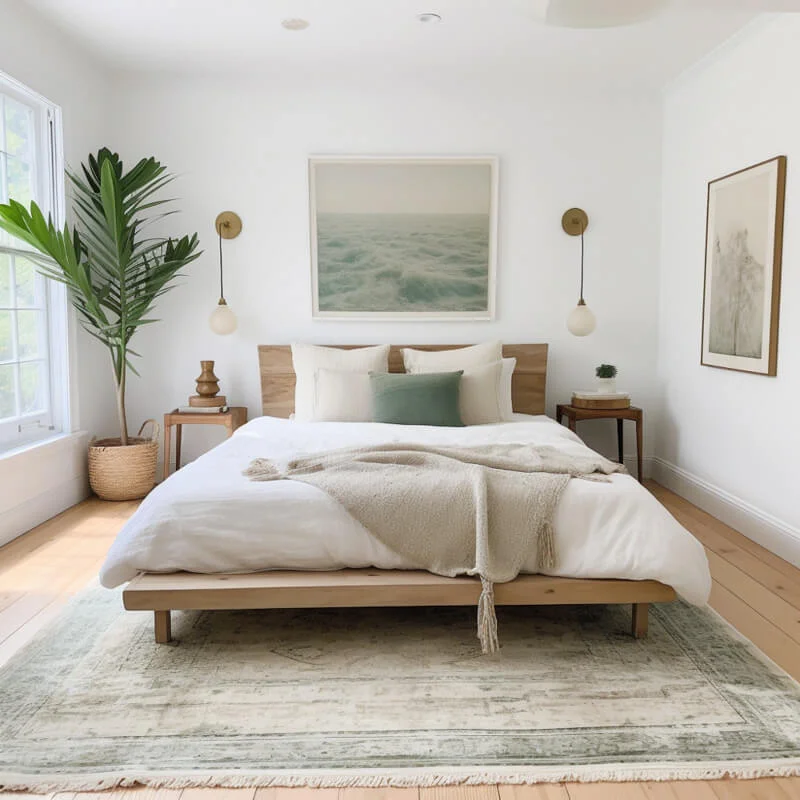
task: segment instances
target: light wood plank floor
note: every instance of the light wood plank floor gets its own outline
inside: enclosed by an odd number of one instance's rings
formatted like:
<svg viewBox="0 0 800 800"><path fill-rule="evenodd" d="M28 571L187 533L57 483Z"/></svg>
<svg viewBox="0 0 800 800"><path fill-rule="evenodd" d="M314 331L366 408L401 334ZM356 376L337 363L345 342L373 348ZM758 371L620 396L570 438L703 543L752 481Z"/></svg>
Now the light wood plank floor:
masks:
<svg viewBox="0 0 800 800"><path fill-rule="evenodd" d="M83 588L94 577L115 534L136 507L135 503L106 503L93 498L71 509L0 549L0 665L30 640L45 624L55 617L66 600ZM800 571L704 512L653 482L647 486L669 511L706 546L714 579L711 605L789 673L800 681ZM101 799L90 793L59 793L48 800L740 800L800 800L800 778L747 781L708 781L616 784L611 783L522 786L440 787L428 789L207 789L161 790L138 788L104 792ZM0 800L42 800L41 796L0 792Z"/></svg>

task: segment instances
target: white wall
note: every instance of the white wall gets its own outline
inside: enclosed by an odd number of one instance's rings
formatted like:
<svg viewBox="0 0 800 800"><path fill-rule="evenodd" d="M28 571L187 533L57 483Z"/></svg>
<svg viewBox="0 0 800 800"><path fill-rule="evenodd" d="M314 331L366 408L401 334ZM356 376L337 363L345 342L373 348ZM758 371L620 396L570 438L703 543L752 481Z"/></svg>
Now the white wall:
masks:
<svg viewBox="0 0 800 800"><path fill-rule="evenodd" d="M88 153L105 143L108 86L105 72L17 0L0 0L0 69L61 106L63 114L65 155L68 165L78 166ZM0 456L0 544L78 501L86 494L85 437L73 436L52 446L46 445L22 454ZM74 408L72 431L107 429L113 423L114 401L106 354L84 332L75 329L71 348Z"/></svg>
<svg viewBox="0 0 800 800"><path fill-rule="evenodd" d="M800 212L800 182L795 168L800 158L800 118L796 82L800 69L800 15L789 14L758 22L676 83L666 95L664 129L662 260L660 286L659 364L664 400L664 419L656 441L657 477L787 557L800 561L800 506L797 502L797 454L800 438L795 422L800 383L800 252L796 221ZM779 343L778 377L766 377L699 366L700 352L707 181L782 153L789 157Z"/></svg>
<svg viewBox="0 0 800 800"><path fill-rule="evenodd" d="M129 406L133 424L187 401L202 358L213 358L230 403L248 405L251 415L261 413L256 345L300 340L324 343L370 343L473 342L494 337L510 342L550 342L551 348L548 394L549 413L576 388L593 387L593 367L604 360L620 366L619 384L655 419L658 401L655 379L657 290L660 214L660 98L541 93L514 74L495 75L482 86L434 75L385 78L324 75L307 82L289 75L252 81L129 77L118 93L125 101L116 109L114 143L129 160L153 153L181 176L173 190L184 213L171 219L171 232L198 231L206 252L180 287L160 301L156 316L167 321L136 334L142 378L131 380ZM399 323L311 321L307 164L308 154L497 154L500 158L499 265L497 319L491 323ZM245 225L241 237L226 243L226 295L241 323L232 337L215 337L206 322L218 296L214 216L224 208L238 211ZM561 214L576 204L588 211L586 298L600 320L595 335L580 340L567 333L564 320L578 298L579 242L561 232ZM189 458L220 438L220 430L201 428L186 433L185 449ZM586 438L614 454L612 423L587 423ZM653 427L649 425L645 446L652 448ZM632 431L626 448L633 453Z"/></svg>

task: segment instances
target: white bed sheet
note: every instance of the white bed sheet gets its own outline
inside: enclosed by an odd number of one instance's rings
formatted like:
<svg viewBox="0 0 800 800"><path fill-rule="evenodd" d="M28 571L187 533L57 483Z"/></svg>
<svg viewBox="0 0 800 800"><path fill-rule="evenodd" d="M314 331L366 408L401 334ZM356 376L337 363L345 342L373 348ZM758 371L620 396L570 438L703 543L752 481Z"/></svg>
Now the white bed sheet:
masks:
<svg viewBox="0 0 800 800"><path fill-rule="evenodd" d="M100 573L101 583L110 589L131 579L140 571L249 572L273 569L322 570L365 567L399 569L415 567L379 542L338 503L316 487L296 481L252 482L240 474L255 457L268 457L280 463L297 456L336 448L395 442L408 442L465 446L499 442L549 444L577 454L586 450L578 436L546 416L515 415L514 422L458 428L443 428L365 423L306 423L267 417L257 418L238 430L231 438L177 472L151 492L114 540ZM548 574L584 578L656 579L674 587L686 599L698 605L707 602L711 580L704 548L632 476L616 474L608 483L574 479L568 485L557 508L554 525L558 567Z"/></svg>

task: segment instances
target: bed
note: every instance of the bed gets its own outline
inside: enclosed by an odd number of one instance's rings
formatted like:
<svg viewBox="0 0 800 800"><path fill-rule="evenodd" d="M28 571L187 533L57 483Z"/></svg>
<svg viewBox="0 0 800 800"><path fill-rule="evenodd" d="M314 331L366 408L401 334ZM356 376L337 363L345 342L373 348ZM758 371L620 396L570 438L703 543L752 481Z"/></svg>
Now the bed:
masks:
<svg viewBox="0 0 800 800"><path fill-rule="evenodd" d="M512 382L514 421L500 424L438 429L370 423L292 422L295 378L289 346L259 346L263 416L248 423L223 444L175 473L146 498L112 545L100 576L104 587L126 584L122 598L126 609L153 611L156 643L170 642L172 610L194 610L390 606L476 605L481 592L481 582L475 577L447 578L411 568L362 528L343 508L317 488L289 481L260 484L247 481L241 474L252 458L268 455L289 460L293 455L349 446L422 439L440 444L495 442L545 442L572 449L585 448L576 435L544 415L547 356L546 344L520 344L503 346L503 356L518 359ZM554 522L560 556L558 569L548 574L523 574L494 588L496 605L631 604L631 635L646 636L649 603L674 601L678 593L694 604L705 603L711 586L704 548L631 476L616 474L605 484L573 480L564 494ZM400 347L391 348L389 371L404 371ZM443 351L460 345L415 347Z"/></svg>

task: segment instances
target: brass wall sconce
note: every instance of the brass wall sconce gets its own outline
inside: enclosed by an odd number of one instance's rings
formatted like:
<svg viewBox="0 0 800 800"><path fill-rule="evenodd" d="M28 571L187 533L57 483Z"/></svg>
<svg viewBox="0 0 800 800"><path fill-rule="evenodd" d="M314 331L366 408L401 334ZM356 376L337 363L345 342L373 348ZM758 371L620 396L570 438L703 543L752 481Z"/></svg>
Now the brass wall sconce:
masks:
<svg viewBox="0 0 800 800"><path fill-rule="evenodd" d="M223 239L232 239L238 236L242 229L242 220L234 211L224 211L219 214L215 221L215 228L218 234L219 242L219 261L220 295L217 307L210 316L209 324L213 332L222 335L227 335L232 333L237 329L238 321L235 314L228 305L224 295L223 250Z"/></svg>
<svg viewBox="0 0 800 800"><path fill-rule="evenodd" d="M578 303L568 316L567 323L568 330L575 336L585 336L591 334L596 328L596 317L584 301L584 235L588 225L588 216L585 211L579 208L572 208L565 212L562 218L562 228L569 236L580 236L581 244L580 271L580 293Z"/></svg>

